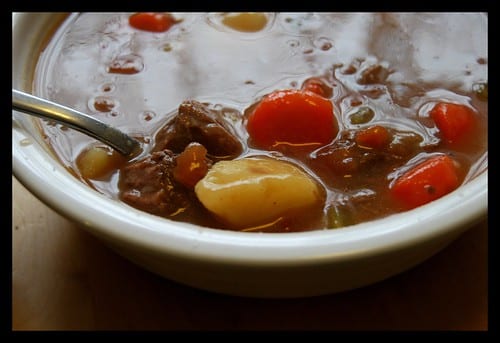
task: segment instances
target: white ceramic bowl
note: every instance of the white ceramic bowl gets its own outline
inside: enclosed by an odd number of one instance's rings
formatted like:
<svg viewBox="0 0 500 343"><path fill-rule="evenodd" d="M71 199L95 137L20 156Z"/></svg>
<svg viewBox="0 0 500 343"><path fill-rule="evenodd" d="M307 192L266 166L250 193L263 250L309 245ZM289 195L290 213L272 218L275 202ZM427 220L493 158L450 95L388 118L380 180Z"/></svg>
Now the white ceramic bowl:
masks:
<svg viewBox="0 0 500 343"><path fill-rule="evenodd" d="M408 212L338 230L322 230L300 233L272 234L233 232L199 227L153 216L107 198L80 182L65 169L48 150L31 118L13 111L12 152L14 176L29 190L46 204L61 214L80 224L82 228L101 239L120 254L149 270L181 283L203 289L227 294L260 297L295 297L327 294L364 286L392 276L416 265L442 249L471 226L487 216L488 198L487 156L482 173L447 196ZM37 51L43 42L47 32L57 21L54 14L31 13L13 15L13 88L29 90Z"/></svg>

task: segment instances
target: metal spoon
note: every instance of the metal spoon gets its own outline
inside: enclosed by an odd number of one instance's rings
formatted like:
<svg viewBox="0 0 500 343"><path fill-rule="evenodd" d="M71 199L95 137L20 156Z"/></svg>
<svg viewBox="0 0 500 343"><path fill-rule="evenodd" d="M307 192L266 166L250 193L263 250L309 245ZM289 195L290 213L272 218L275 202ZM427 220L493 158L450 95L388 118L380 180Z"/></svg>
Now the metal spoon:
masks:
<svg viewBox="0 0 500 343"><path fill-rule="evenodd" d="M90 136L100 141L105 143L116 150L124 156L131 157L140 152L141 146L138 141L123 132L100 121L88 115L65 106L43 99L21 91L12 89L12 109L46 119L52 120L65 125Z"/></svg>

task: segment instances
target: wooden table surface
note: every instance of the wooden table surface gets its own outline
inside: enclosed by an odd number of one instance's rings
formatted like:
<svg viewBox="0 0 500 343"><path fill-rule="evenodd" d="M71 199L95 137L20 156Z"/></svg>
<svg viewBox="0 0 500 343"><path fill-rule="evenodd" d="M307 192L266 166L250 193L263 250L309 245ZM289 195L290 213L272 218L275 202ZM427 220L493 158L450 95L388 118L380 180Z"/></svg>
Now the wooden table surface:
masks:
<svg viewBox="0 0 500 343"><path fill-rule="evenodd" d="M214 330L218 331L233 330L470 330L488 331L488 225L487 220L473 227L446 248L417 267L384 281L360 289L318 297L294 299L254 299L219 295L187 287L160 277L138 267L115 253L91 235L44 205L12 177L13 204L12 241L12 330Z"/></svg>

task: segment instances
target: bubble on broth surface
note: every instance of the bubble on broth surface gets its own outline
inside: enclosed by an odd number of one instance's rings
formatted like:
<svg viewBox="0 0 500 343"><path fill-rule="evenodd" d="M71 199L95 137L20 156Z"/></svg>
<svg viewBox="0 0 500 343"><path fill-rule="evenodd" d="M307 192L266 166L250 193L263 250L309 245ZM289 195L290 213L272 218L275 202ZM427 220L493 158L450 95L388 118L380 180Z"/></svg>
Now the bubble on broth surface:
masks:
<svg viewBox="0 0 500 343"><path fill-rule="evenodd" d="M140 72L144 69L144 63L141 56L136 55L132 54L126 54L128 55L119 56L112 60L107 68L108 73L121 74L136 74Z"/></svg>
<svg viewBox="0 0 500 343"><path fill-rule="evenodd" d="M109 112L113 109L117 107L118 104L116 100L110 97L104 96L97 96L89 100L89 104L90 108L94 111L101 112Z"/></svg>
<svg viewBox="0 0 500 343"><path fill-rule="evenodd" d="M143 111L140 115L141 120L148 122L152 120L156 117L156 113L154 111L146 110L147 111Z"/></svg>
<svg viewBox="0 0 500 343"><path fill-rule="evenodd" d="M113 83L103 83L99 88L99 90L105 93L109 93L113 92L116 88L116 85Z"/></svg>
<svg viewBox="0 0 500 343"><path fill-rule="evenodd" d="M313 42L314 47L323 51L327 51L333 48L334 45L332 41L327 37L320 37L316 39Z"/></svg>

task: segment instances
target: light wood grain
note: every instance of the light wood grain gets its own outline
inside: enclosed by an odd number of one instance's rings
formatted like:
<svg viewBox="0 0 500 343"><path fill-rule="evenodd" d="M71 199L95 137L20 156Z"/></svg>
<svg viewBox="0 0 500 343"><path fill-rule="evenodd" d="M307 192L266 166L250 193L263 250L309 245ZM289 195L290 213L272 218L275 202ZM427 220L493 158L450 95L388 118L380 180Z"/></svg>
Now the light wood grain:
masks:
<svg viewBox="0 0 500 343"><path fill-rule="evenodd" d="M467 232L443 251L414 269L368 287L343 293L311 298L288 300L271 300L240 298L209 293L180 285L143 270L113 252L91 235L47 207L32 195L13 177L12 182L13 200L12 205L12 330L295 330L488 330L488 262L487 258L488 222L484 221Z"/></svg>

